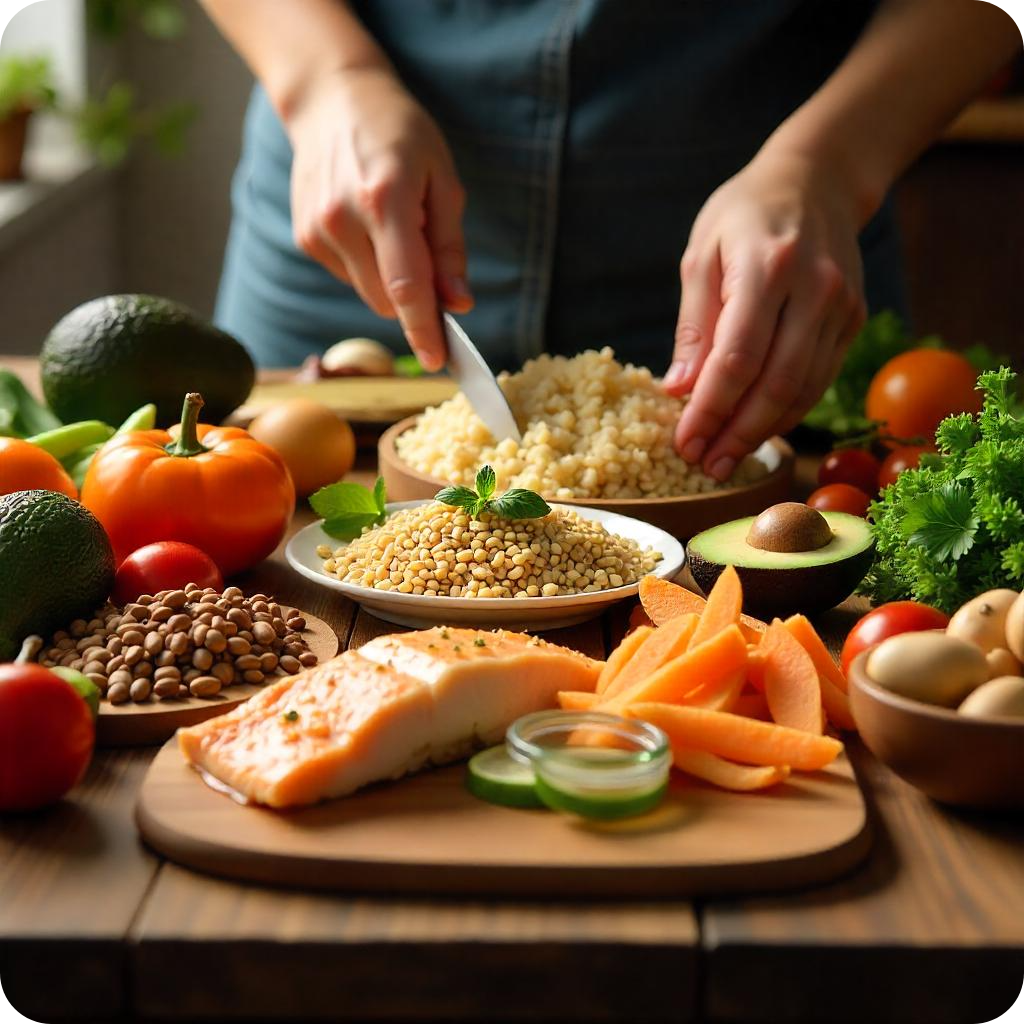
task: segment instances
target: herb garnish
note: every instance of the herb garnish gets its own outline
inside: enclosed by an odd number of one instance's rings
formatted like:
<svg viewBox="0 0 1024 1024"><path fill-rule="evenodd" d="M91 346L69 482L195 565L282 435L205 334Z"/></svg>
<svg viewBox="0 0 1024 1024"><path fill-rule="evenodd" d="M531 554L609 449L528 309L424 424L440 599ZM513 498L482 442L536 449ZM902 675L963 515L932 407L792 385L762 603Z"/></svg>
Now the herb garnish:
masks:
<svg viewBox="0 0 1024 1024"><path fill-rule="evenodd" d="M289 722L294 722L298 720L299 716L298 711L292 709L282 714L282 719Z"/></svg>
<svg viewBox="0 0 1024 1024"><path fill-rule="evenodd" d="M473 642L475 647L485 647L486 643L483 638L477 637L479 638L475 638Z"/></svg>
<svg viewBox="0 0 1024 1024"><path fill-rule="evenodd" d="M872 534L876 541L876 561L860 588L879 602L911 597L950 612L982 591L1001 588L1021 589L1024 584L1024 410L1017 395L1016 375L1006 367L980 375L978 385L984 396L982 412L975 417L965 413L946 417L935 432L939 454L924 454L919 468L902 472L870 508Z"/></svg>
<svg viewBox="0 0 1024 1024"><path fill-rule="evenodd" d="M324 519L323 530L331 537L342 540L351 540L360 535L364 527L383 523L386 518L386 493L383 477L378 477L373 490L353 482L341 481L321 488L308 499L314 511Z"/></svg>
<svg viewBox="0 0 1024 1024"><path fill-rule="evenodd" d="M463 508L473 517L477 517L484 511L488 511L500 517L513 520L538 518L548 515L552 509L541 496L526 488L511 488L498 497L494 497L496 478L493 468L486 464L478 471L475 481L475 490L464 486L453 486L445 487L435 495L435 500L451 506Z"/></svg>

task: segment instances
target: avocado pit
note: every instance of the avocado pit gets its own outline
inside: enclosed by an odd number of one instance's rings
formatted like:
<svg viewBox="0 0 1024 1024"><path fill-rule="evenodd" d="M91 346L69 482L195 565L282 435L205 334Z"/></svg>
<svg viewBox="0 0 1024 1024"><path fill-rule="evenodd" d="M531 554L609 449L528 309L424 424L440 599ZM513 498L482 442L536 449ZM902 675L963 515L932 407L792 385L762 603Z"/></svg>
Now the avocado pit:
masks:
<svg viewBox="0 0 1024 1024"><path fill-rule="evenodd" d="M785 553L792 553L818 550L830 544L834 536L833 530L819 511L799 502L783 502L765 509L754 520L746 536L746 543L757 550Z"/></svg>

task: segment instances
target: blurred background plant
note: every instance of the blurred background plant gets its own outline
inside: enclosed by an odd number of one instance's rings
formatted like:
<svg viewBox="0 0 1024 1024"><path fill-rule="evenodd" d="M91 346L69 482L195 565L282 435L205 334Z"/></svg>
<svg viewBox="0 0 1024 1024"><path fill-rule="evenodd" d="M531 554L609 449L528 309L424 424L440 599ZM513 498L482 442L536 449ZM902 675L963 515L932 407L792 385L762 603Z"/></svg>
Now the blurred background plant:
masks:
<svg viewBox="0 0 1024 1024"><path fill-rule="evenodd" d="M101 164L112 167L121 163L140 140L149 142L164 156L179 156L184 150L188 128L199 110L194 102L168 102L158 105L141 104L134 84L119 74L116 42L122 35L135 30L154 40L171 43L185 32L186 19L179 0L85 0L86 23L92 44L92 87L83 103L68 103L57 91L49 57L41 54L12 54L0 58L0 180L19 179L30 114L43 109L54 109L72 122L77 136Z"/></svg>
<svg viewBox="0 0 1024 1024"><path fill-rule="evenodd" d="M171 43L185 32L186 20L180 0L86 0L86 24L97 44L94 64L96 86L84 104L72 113L79 137L104 165L112 166L122 162L139 140L149 140L163 155L176 156L183 152L188 128L196 116L198 107L192 102L173 102L158 106L144 106L139 103L135 87L131 82L118 77L115 60L103 58L112 54L114 42L126 32L136 29L152 39Z"/></svg>

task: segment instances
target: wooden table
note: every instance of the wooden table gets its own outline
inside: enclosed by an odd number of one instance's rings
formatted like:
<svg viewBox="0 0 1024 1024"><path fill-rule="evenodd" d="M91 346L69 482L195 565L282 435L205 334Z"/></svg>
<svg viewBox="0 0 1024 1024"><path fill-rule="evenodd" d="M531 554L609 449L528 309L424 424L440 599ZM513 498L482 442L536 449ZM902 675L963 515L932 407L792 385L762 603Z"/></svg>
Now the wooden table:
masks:
<svg viewBox="0 0 1024 1024"><path fill-rule="evenodd" d="M198 875L154 856L138 841L131 817L135 798L154 749L99 752L84 782L61 804L38 814L0 818L0 981L11 1002L32 1019L448 1021L719 1021L723 1022L878 1021L930 1024L989 1020L1011 1004L1024 978L1024 823L942 810L896 778L853 741L849 748L869 805L875 837L871 857L852 876L828 886L778 897L685 901L580 903L442 900L329 895L262 888ZM237 581L249 591L265 591L326 619L350 646L390 628L288 570L281 552ZM622 629L623 613L549 636L599 655ZM819 624L835 647L859 609L853 605L825 616Z"/></svg>

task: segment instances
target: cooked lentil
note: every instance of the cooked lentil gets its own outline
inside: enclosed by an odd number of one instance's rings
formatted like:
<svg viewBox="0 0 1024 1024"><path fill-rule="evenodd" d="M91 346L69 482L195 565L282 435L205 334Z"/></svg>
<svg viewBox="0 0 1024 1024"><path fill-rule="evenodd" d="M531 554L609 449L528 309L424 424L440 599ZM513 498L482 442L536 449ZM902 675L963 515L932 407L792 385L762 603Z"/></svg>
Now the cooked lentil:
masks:
<svg viewBox="0 0 1024 1024"><path fill-rule="evenodd" d="M673 449L673 433L684 403L666 394L647 368L616 362L612 349L607 347L571 357L543 355L526 363L520 373L499 375L499 381L523 433L521 445L509 438L497 443L462 394L423 412L416 425L398 437L395 445L400 458L417 470L450 483L472 486L477 468L487 463L495 469L498 491L514 486L531 489L550 499L667 497L699 493L755 480L767 472L762 463L750 456L741 461L730 480L722 485L682 459Z"/></svg>
<svg viewBox="0 0 1024 1024"><path fill-rule="evenodd" d="M610 534L601 524L588 520L575 509L556 509L541 519L507 520L484 510L476 520L463 510L435 502L396 512L382 525L365 529L360 537L333 551L327 544L317 549L327 573L345 582L374 589L434 597L520 598L591 593L636 582L662 559L654 549L641 550L635 541Z"/></svg>

